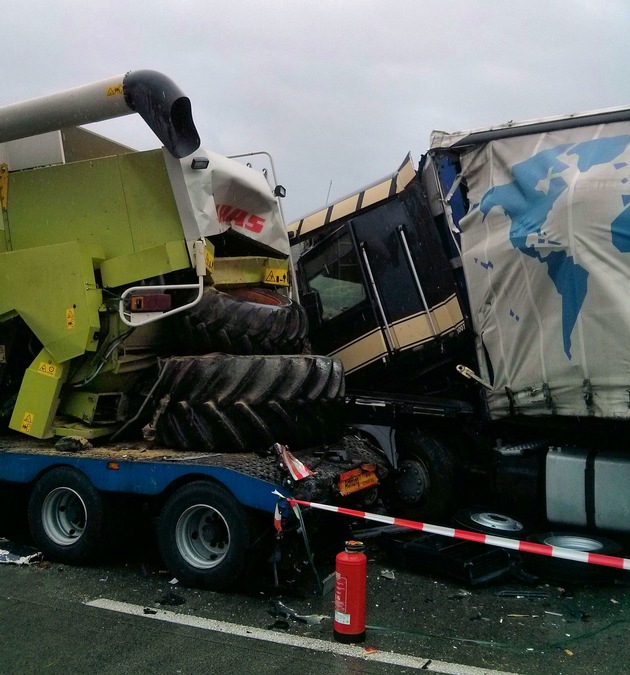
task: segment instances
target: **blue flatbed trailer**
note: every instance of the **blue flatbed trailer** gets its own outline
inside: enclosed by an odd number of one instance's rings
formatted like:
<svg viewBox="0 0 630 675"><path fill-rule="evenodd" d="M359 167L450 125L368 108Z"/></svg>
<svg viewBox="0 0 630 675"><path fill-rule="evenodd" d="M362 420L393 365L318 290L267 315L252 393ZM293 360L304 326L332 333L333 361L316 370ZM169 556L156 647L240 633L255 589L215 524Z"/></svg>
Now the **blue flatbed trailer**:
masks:
<svg viewBox="0 0 630 675"><path fill-rule="evenodd" d="M107 526L109 497L116 495L133 498L128 503L151 502L159 516L157 520L157 538L162 557L170 572L185 584L219 589L233 582L242 571L252 537L252 510L272 515L278 499L275 490L287 491L275 457L262 457L249 453L203 454L150 447L142 443L119 443L93 447L89 445L75 452L61 451L50 441L40 441L16 436L4 438L0 443L0 486L23 485L28 492L28 523L35 541L48 557L69 563L81 563L92 559L102 550Z"/></svg>
<svg viewBox="0 0 630 675"><path fill-rule="evenodd" d="M146 445L121 443L92 448L75 453L59 451L49 443L31 439L13 438L0 444L0 481L25 484L33 483L44 473L56 467L71 467L84 473L96 489L102 492L154 497L165 494L175 486L192 479L207 479L215 481L228 489L241 504L247 507L273 513L278 497L273 494L274 490L280 489L281 475L272 457L259 457L250 453L202 454L164 449L148 449Z"/></svg>

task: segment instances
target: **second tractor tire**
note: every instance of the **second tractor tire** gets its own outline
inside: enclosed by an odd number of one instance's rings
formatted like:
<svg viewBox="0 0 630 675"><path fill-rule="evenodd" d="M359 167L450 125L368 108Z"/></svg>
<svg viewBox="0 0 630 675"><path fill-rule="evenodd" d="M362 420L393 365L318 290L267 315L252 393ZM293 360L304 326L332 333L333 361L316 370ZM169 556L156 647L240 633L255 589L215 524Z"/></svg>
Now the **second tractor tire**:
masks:
<svg viewBox="0 0 630 675"><path fill-rule="evenodd" d="M342 435L341 412L344 394L344 375L341 362L327 357L302 355L290 356L238 356L222 354L211 354L197 357L175 357L161 362L161 375L154 394L156 403L162 411L155 423L156 440L167 447L201 452L265 452L276 442L286 444L295 450L338 440Z"/></svg>
<svg viewBox="0 0 630 675"><path fill-rule="evenodd" d="M301 352L308 330L308 324L305 311L301 306L275 291L262 288L242 288L224 292L211 287L206 289L199 303L179 314L171 320L169 327L176 339L176 353L183 355L198 355L216 352L247 355L256 354L293 354Z"/></svg>

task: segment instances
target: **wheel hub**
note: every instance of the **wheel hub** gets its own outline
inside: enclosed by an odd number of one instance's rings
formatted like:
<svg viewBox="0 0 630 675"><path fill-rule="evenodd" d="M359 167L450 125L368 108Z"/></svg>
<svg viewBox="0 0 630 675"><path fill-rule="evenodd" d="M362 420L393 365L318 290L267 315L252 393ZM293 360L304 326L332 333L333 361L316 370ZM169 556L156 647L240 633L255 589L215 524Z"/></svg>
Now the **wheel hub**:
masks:
<svg viewBox="0 0 630 675"><path fill-rule="evenodd" d="M395 482L396 492L398 498L405 504L418 504L428 491L430 484L430 480L428 471L425 465L421 460L413 458L408 458L401 461L398 466L398 471Z"/></svg>
<svg viewBox="0 0 630 675"><path fill-rule="evenodd" d="M47 494L42 506L42 523L47 536L56 544L62 546L68 546L74 544L84 533L87 523L87 510L84 502L78 493L68 487L60 487Z"/></svg>
<svg viewBox="0 0 630 675"><path fill-rule="evenodd" d="M596 552L603 548L602 543L590 537L571 534L551 534L544 538L543 544L563 548L579 551Z"/></svg>
<svg viewBox="0 0 630 675"><path fill-rule="evenodd" d="M502 514L491 512L475 512L470 515L471 521L478 525L504 532L520 532L523 528L522 524L518 521Z"/></svg>
<svg viewBox="0 0 630 675"><path fill-rule="evenodd" d="M217 566L228 553L230 546L230 533L228 525L222 515L217 510L207 505L199 504L190 507L182 513L176 526L175 535L177 546L183 559L192 566L199 569L207 569Z"/></svg>

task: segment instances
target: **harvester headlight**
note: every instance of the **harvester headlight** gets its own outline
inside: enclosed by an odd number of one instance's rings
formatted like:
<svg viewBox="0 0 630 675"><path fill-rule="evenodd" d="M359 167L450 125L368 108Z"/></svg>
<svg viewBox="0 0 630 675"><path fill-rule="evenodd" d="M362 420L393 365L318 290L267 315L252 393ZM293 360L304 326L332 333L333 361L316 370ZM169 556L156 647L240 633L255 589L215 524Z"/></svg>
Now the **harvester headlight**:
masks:
<svg viewBox="0 0 630 675"><path fill-rule="evenodd" d="M196 157L192 159L191 166L192 170L200 170L207 169L209 164L209 159L204 157Z"/></svg>

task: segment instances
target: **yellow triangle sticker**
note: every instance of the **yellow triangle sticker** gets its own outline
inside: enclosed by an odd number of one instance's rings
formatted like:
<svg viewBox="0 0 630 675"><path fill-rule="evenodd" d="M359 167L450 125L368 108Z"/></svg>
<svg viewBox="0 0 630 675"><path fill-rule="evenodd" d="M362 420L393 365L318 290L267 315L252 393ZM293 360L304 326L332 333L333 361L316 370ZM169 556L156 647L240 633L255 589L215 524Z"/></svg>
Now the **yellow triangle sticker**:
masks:
<svg viewBox="0 0 630 675"><path fill-rule="evenodd" d="M264 283L277 285L280 286L288 286L288 275L286 269L278 268L266 268L264 272Z"/></svg>
<svg viewBox="0 0 630 675"><path fill-rule="evenodd" d="M107 96L109 97L123 94L123 87L122 83L116 84L118 85L108 87L106 93Z"/></svg>
<svg viewBox="0 0 630 675"><path fill-rule="evenodd" d="M21 424L20 429L23 433L30 433L32 427L34 415L32 413L26 412L24 416Z"/></svg>

